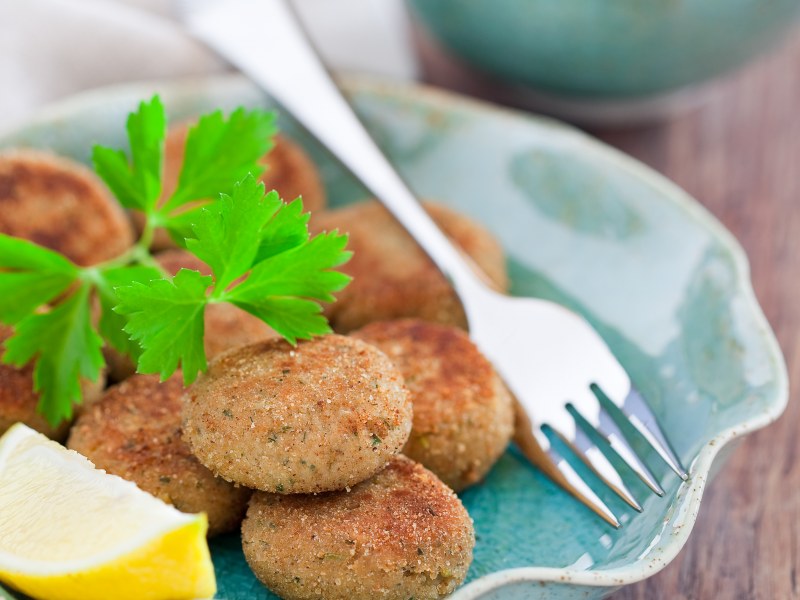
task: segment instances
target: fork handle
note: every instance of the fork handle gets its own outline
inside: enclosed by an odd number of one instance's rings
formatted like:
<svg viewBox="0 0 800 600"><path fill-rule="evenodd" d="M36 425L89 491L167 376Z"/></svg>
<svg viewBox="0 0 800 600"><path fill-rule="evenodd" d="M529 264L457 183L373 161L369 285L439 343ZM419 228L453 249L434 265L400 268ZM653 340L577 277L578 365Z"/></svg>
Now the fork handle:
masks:
<svg viewBox="0 0 800 600"><path fill-rule="evenodd" d="M448 279L462 298L467 287L474 287L479 281L474 271L430 217L373 140L337 87L302 28L293 11L285 0L236 0L216 3L218 18L205 20L211 27L223 29L226 18L239 12L250 15L245 25L237 23L237 39L223 41L211 35L202 37L213 45L225 46L223 55L236 52L238 66L286 109L360 180L406 229ZM264 37L269 35L271 48L281 50L268 53L253 51L264 46ZM231 44L241 46L232 49Z"/></svg>

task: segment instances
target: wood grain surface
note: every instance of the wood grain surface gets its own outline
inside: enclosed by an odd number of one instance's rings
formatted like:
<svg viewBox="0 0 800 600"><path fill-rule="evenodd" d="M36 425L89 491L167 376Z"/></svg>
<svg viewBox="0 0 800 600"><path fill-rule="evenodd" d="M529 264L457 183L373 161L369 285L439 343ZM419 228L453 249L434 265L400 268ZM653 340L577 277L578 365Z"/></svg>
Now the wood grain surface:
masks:
<svg viewBox="0 0 800 600"><path fill-rule="evenodd" d="M791 393L788 409L778 422L746 439L709 488L692 535L678 558L659 575L614 594L614 600L675 599L751 599L780 600L800 597L798 570L800 566L800 437L797 432L800 413L793 384L800 376L800 175L800 33L770 55L718 85L710 104L693 113L652 128L637 131L599 133L599 137L646 162L680 185L718 217L742 243L750 259L754 290L776 334L788 364Z"/></svg>
<svg viewBox="0 0 800 600"><path fill-rule="evenodd" d="M701 108L659 124L639 129L591 131L594 135L636 157L670 178L703 204L740 240L750 259L754 289L785 355L792 384L800 378L800 117L800 31L767 56L715 84L708 102ZM706 493L694 531L678 558L657 575L615 593L612 600L692 599L779 600L800 598L800 438L798 431L800 412L793 384L789 406L780 421L746 438ZM430 45L418 38L428 78L459 88L458 75Z"/></svg>

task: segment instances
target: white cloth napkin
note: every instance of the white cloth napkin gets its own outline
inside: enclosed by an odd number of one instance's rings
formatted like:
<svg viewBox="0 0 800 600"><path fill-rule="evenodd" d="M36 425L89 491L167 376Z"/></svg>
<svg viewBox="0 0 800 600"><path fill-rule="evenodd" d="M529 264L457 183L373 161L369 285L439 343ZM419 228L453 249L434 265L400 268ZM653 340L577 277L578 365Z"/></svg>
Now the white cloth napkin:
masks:
<svg viewBox="0 0 800 600"><path fill-rule="evenodd" d="M83 90L119 82L176 77L218 72L226 68L223 61L183 31L173 12L171 0L0 0L0 132L22 122L42 106ZM298 11L327 62L335 69L373 73L399 78L415 77L415 66L409 46L404 12L400 0L295 0Z"/></svg>

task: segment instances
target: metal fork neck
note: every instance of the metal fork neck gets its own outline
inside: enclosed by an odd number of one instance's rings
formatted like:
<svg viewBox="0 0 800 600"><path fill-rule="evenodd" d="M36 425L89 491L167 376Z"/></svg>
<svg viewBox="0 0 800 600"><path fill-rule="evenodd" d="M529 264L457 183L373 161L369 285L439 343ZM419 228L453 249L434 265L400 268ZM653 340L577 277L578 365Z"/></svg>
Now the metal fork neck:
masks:
<svg viewBox="0 0 800 600"><path fill-rule="evenodd" d="M235 27L251 27L254 32L241 32L241 41L264 35L264 19L268 18L271 47L281 49L281 56L260 56L255 48L250 49L239 66L251 78L270 92L271 96L281 104L378 198L415 239L438 267L453 284L457 291L480 284L470 266L428 215L405 183L379 149L335 84L301 28L299 21L285 0L258 0L260 18L246 23L236 22ZM224 28L226 19L240 11L246 12L252 0L233 0L215 5L218 19L213 20L214 27Z"/></svg>

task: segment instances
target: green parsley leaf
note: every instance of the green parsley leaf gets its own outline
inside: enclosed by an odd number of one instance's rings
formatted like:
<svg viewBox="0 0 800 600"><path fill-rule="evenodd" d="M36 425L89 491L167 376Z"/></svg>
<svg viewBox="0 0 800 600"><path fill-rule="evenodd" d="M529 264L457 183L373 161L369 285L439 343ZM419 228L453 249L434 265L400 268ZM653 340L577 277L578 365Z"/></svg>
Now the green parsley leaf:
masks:
<svg viewBox="0 0 800 600"><path fill-rule="evenodd" d="M174 194L161 206L166 116L161 100L155 95L127 118L130 153L98 146L93 149L94 168L126 208L143 211L146 221L141 240L128 252L104 264L81 268L60 255L28 242L0 235L0 322L16 325L15 333L6 343L4 361L21 367L34 359L35 388L41 392L40 409L52 423L72 415L72 403L81 401L81 379L97 379L104 360L100 351L103 341L136 359L140 373L159 373L164 380L181 367L186 385L207 367L203 341L205 308L208 303L229 301L263 319L291 342L331 332L318 302L333 300L332 293L344 287L350 279L333 269L347 260L346 237L335 232L309 239L308 222L301 199L285 205L276 192L267 193L256 179L264 171L260 161L273 145L275 115L264 111L237 109L226 119L220 111L201 118L188 133L182 170ZM211 266L213 277L183 269L173 278L166 278L147 252L156 227L164 227L173 238ZM99 336L92 324L94 292L100 303Z"/></svg>
<svg viewBox="0 0 800 600"><path fill-rule="evenodd" d="M339 291L349 283L350 277L332 269L349 260L351 253L344 250L348 237L334 232L319 234L304 244L266 259L255 265L247 279L228 292L228 298L231 302L258 305L263 299L271 297L284 297L303 298L329 302L334 300L332 292Z"/></svg>
<svg viewBox="0 0 800 600"><path fill-rule="evenodd" d="M331 332L319 302L333 300L332 292L340 290L350 281L349 277L332 269L349 259L350 253L344 250L348 237L335 232L323 234L309 240L307 227L308 215L302 213L302 202L298 200L288 205L282 202L275 191L265 194L263 184L259 184L252 175L247 175L244 180L235 186L231 196L222 195L219 201L195 213L192 237L186 238L186 247L212 268L214 289L208 291L212 278L201 278L199 273L182 270L173 282L157 281L116 289L121 302L115 310L129 317L125 330L145 348L138 363L141 372L160 372L165 379L182 363L184 379L188 385L206 365L202 347L202 312L208 302L228 301L263 320L292 343Z"/></svg>
<svg viewBox="0 0 800 600"><path fill-rule="evenodd" d="M261 238L263 226L283 205L276 191L265 196L263 184L258 183L252 175L248 175L243 181L235 186L231 196L222 194L220 200L204 208L196 215L194 227L194 238L185 240L187 248L212 268L215 278L216 290L224 290L236 279L249 270L255 258Z"/></svg>
<svg viewBox="0 0 800 600"><path fill-rule="evenodd" d="M79 268L62 255L28 241L0 234L0 321L9 324L14 324L25 317L32 314L37 308L64 293L78 278Z"/></svg>
<svg viewBox="0 0 800 600"><path fill-rule="evenodd" d="M191 210L185 210L168 216L156 215L154 223L157 223L157 227L163 227L167 232L174 243L181 248L186 248L186 239L194 237L193 228L198 214L202 208L211 204L209 201L192 206Z"/></svg>
<svg viewBox="0 0 800 600"><path fill-rule="evenodd" d="M188 133L184 156L184 161L176 190L161 211L166 216L187 203L198 200L216 199L220 193L231 193L234 182L243 180L249 173L258 176L265 170L258 160L273 147L273 137L276 132L274 113L258 110L249 111L239 108L226 119L220 111L201 117Z"/></svg>
<svg viewBox="0 0 800 600"><path fill-rule="evenodd" d="M91 285L83 284L65 300L47 313L30 315L19 322L16 326L14 335L6 341L6 351L3 357L3 362L21 367L36 357L34 372L34 389L41 394L37 409L53 427L72 416L72 403L80 403L82 398L80 378L97 381L104 363L101 351L102 339L92 327L89 300Z"/></svg>
<svg viewBox="0 0 800 600"><path fill-rule="evenodd" d="M245 280L226 292L225 299L263 320L291 343L296 343L297 339L305 339L332 332L317 301L333 301L332 293L341 289L349 283L350 277L332 269L349 259L351 253L344 251L348 236L334 232L319 235L304 244L266 259L256 265Z"/></svg>
<svg viewBox="0 0 800 600"><path fill-rule="evenodd" d="M164 273L157 268L140 265L131 265L102 270L98 274L96 282L101 308L101 315L98 328L100 333L107 342L118 351L128 355L136 361L140 354L140 346L127 335L124 329L127 324L125 316L113 310L119 301L115 289L120 286L129 285L133 282L137 282L145 284L153 280L164 279Z"/></svg>
<svg viewBox="0 0 800 600"><path fill-rule="evenodd" d="M117 287L116 292L119 302L115 310L129 319L125 331L142 346L142 353L138 362L138 371L144 373L160 373L162 381L170 377L181 364L185 385L192 383L199 372L207 369L203 343L204 325L204 310L208 301L206 290L212 283L212 278L191 270L181 269L173 279L164 279Z"/></svg>
<svg viewBox="0 0 800 600"><path fill-rule="evenodd" d="M252 304L242 300L231 300L235 305L252 314L265 322L292 344L296 344L298 339L310 339L315 336L324 335L332 332L327 320L322 313L322 307L315 301L296 298L275 298L265 297Z"/></svg>
<svg viewBox="0 0 800 600"><path fill-rule="evenodd" d="M309 240L308 223L311 213L303 213L303 203L300 197L282 207L274 216L268 226L263 229L257 254L254 262L260 262L270 257L300 246Z"/></svg>
<svg viewBox="0 0 800 600"><path fill-rule="evenodd" d="M138 111L129 115L127 129L131 153L131 163L124 152L100 146L94 146L92 157L96 172L104 180L123 206L151 213L161 193L162 179L163 145L166 134L166 120L164 108L158 96L154 96L149 102L140 103Z"/></svg>
<svg viewBox="0 0 800 600"><path fill-rule="evenodd" d="M7 270L27 270L45 272L58 272L75 275L78 269L71 261L60 254L27 240L10 236L0 233L0 269Z"/></svg>

